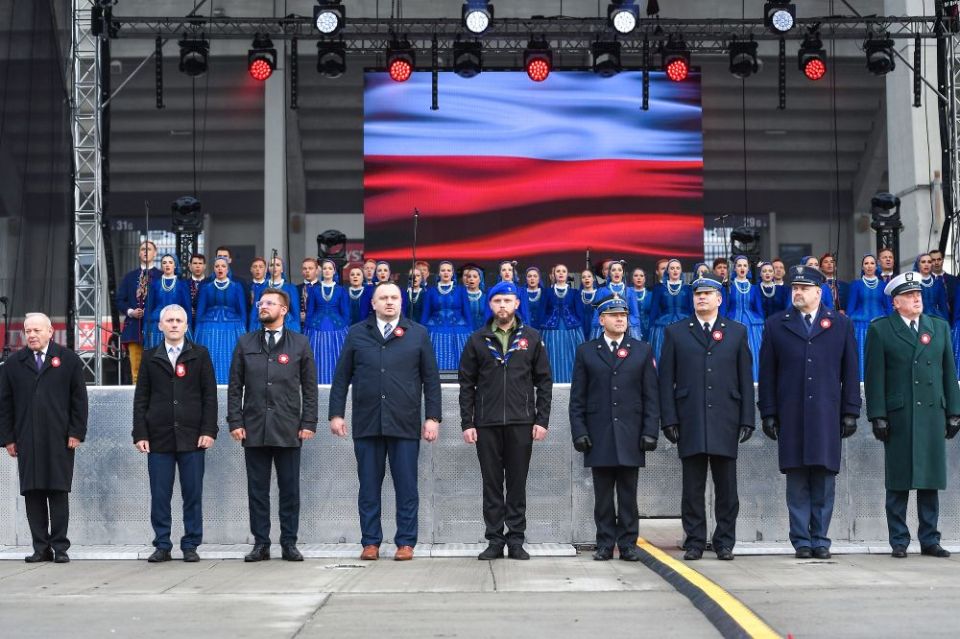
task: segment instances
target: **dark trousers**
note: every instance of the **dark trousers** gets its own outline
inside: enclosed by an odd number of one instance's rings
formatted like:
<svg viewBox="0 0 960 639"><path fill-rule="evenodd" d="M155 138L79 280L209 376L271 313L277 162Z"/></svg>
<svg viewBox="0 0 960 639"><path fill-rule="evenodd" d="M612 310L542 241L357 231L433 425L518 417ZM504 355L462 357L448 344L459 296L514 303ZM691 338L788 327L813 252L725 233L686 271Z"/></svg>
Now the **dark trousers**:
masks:
<svg viewBox="0 0 960 639"><path fill-rule="evenodd" d="M476 445L482 478L483 512L486 539L490 542L503 544L518 545L524 542L526 523L526 483L532 451L532 425L482 427L477 429L478 436ZM508 531L504 535L504 525Z"/></svg>
<svg viewBox="0 0 960 639"><path fill-rule="evenodd" d="M615 543L621 548L636 546L639 533L639 514L637 500L637 489L639 469L635 467L619 466L615 467L592 467L595 500L594 515L597 531L596 543L598 548L612 549Z"/></svg>
<svg viewBox="0 0 960 639"><path fill-rule="evenodd" d="M181 550L195 549L201 544L203 531L202 508L202 494L205 463L205 450L197 450L188 452L148 453L148 470L151 494L151 522L155 535L153 546L159 549L172 550L172 543L170 537L172 523L171 504L175 474L179 470L183 512L184 534L180 541Z"/></svg>
<svg viewBox="0 0 960 639"><path fill-rule="evenodd" d="M395 491L396 519L397 530L394 539L396 546L416 546L418 534L418 469L419 439L373 436L354 439L354 445L359 481L358 507L361 529L361 545L380 545L383 539L381 523L381 505L382 487L388 458Z"/></svg>
<svg viewBox="0 0 960 639"><path fill-rule="evenodd" d="M31 490L25 492L24 496L26 513L35 552L42 553L52 548L55 552L66 552L71 545L67 535L69 516L69 493L65 491L39 490Z"/></svg>
<svg viewBox="0 0 960 639"><path fill-rule="evenodd" d="M815 548L819 547L830 548L831 540L827 535L832 517L835 497L835 482L836 474L823 467L813 466L786 470L786 500L789 513L790 529L789 537L794 548L807 547Z"/></svg>
<svg viewBox="0 0 960 639"><path fill-rule="evenodd" d="M736 538L736 521L739 511L739 503L737 491L736 458L699 454L682 458L682 490L681 511L682 523L685 535L684 547L688 549L695 548L702 550L706 547L707 521L705 507L705 494L708 466L711 471L715 489L715 507L716 527L712 536L713 549L733 549Z"/></svg>
<svg viewBox="0 0 960 639"><path fill-rule="evenodd" d="M270 497L271 463L275 467L279 492L279 518L281 531L280 542L282 546L295 545L297 541L300 503L300 469L301 449L297 447L264 447L244 447L247 477L250 524L255 543L259 545L270 545Z"/></svg>
<svg viewBox="0 0 960 639"><path fill-rule="evenodd" d="M941 535L937 529L939 512L939 504L938 491L930 489L917 489L916 494L917 509L919 522L918 529L918 538L922 548L936 545L940 543ZM910 491L906 490L902 491L886 490L886 512L890 545L908 547L911 538L906 519L907 508Z"/></svg>

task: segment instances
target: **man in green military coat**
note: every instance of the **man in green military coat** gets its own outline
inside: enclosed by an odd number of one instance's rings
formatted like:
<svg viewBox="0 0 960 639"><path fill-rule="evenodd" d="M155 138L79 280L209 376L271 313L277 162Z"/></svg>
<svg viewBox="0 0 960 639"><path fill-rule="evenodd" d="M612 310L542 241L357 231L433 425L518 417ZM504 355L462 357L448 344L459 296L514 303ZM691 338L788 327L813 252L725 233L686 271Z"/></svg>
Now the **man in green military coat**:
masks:
<svg viewBox="0 0 960 639"><path fill-rule="evenodd" d="M885 293L893 298L894 312L871 323L868 331L865 353L864 382L868 418L872 421L874 436L885 445L886 516L893 558L905 558L911 535L905 521L910 490L916 490L919 521L918 534L922 554L938 557L949 557L950 553L941 547L937 527L939 511L938 491L946 489L946 462L945 439L952 439L960 429L960 398L949 326L945 321L922 313L921 274L909 271L892 279L885 287Z"/></svg>

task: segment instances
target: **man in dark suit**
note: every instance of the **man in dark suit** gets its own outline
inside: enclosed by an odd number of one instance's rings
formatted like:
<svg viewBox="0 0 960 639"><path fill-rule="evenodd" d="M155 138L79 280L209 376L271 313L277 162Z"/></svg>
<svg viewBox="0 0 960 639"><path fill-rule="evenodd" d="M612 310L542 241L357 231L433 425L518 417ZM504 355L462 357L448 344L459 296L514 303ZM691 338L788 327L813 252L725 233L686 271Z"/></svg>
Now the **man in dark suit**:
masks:
<svg viewBox="0 0 960 639"><path fill-rule="evenodd" d="M732 560L736 534L736 520L739 510L736 468L738 444L748 440L754 431L754 392L751 355L748 345L746 328L738 322L720 317L719 310L722 304L722 284L713 278L705 277L693 282L695 315L666 327L659 366L661 418L665 437L678 446L683 478L681 513L685 536L685 560L701 559L706 543L706 517L704 496L708 466L711 470L716 494L715 512L717 524L712 537L713 548L720 560Z"/></svg>
<svg viewBox="0 0 960 639"><path fill-rule="evenodd" d="M175 474L179 468L183 510L184 534L180 542L184 562L199 562L197 548L202 541L203 528L202 511L202 492L206 450L212 446L217 434L217 387L212 361L205 347L187 341L184 336L188 326L188 311L176 304L161 309L159 327L165 338L161 344L145 353L135 390L132 434L135 447L142 453L147 453L151 495L151 523L155 533L153 544L156 549L148 559L152 564L171 560L171 503Z"/></svg>
<svg viewBox="0 0 960 639"><path fill-rule="evenodd" d="M836 259L834 255L830 253L825 253L820 259L820 268L826 278L825 282L831 293L833 300L835 309L839 311L845 311L847 302L849 295L850 283L837 279L836 266Z"/></svg>
<svg viewBox="0 0 960 639"><path fill-rule="evenodd" d="M604 330L600 337L580 345L576 351L570 395L569 414L574 448L584 454L584 465L592 470L595 499L594 515L597 531L597 546L593 559L601 561L611 559L615 543L619 548L621 561L639 561L640 557L636 544L639 535L637 494L638 468L645 466L645 452L656 448L659 425L659 402L656 370L651 345L625 335L628 328L628 306L625 300L615 295L599 302L597 306L599 321Z"/></svg>
<svg viewBox="0 0 960 639"><path fill-rule="evenodd" d="M440 380L433 348L425 327L401 317L402 299L400 288L390 281L375 286L372 301L373 314L351 327L340 355L331 386L329 415L331 432L340 437L347 436L347 425L344 419L347 390L352 385L353 440L360 486L358 500L363 550L360 559L377 560L383 536L380 519L382 486L388 457L396 495L396 561L412 559L417 540L419 503L417 481L420 436L429 443L436 440L442 416ZM421 423L421 396L425 401L425 420Z"/></svg>
<svg viewBox="0 0 960 639"><path fill-rule="evenodd" d="M260 295L259 314L262 329L241 335L233 352L228 393L228 423L232 438L244 445L251 529L255 543L252 552L245 556L247 563L270 559L270 488L271 464L275 467L279 492L280 541L283 560L302 561L303 557L296 547L299 523L301 446L303 441L314 437L318 418L318 394L315 359L308 338L284 327L284 319L290 305L289 296L283 290L268 288Z"/></svg>
<svg viewBox="0 0 960 639"><path fill-rule="evenodd" d="M957 276L946 272L943 270L944 258L943 253L938 249L934 249L928 252L932 260L932 272L935 278L942 279L947 295L949 308L951 312L950 318L955 307L957 286L960 281Z"/></svg>
<svg viewBox="0 0 960 639"><path fill-rule="evenodd" d="M830 540L827 535L833 511L836 475L840 470L841 440L854 434L861 404L858 353L851 320L822 304L824 277L818 269L808 266L793 266L789 271L793 307L769 317L766 321L761 349L758 391L763 433L778 443L780 471L786 475L786 497L790 523L790 538L798 558L829 559Z"/></svg>
<svg viewBox="0 0 960 639"><path fill-rule="evenodd" d="M34 553L24 559L29 563L52 561L59 563L69 562L68 549L69 494L72 483L75 452L86 436L88 407L82 362L75 353L52 342L53 328L49 318L41 313L28 313L23 321L27 346L9 358L0 377L0 445L5 446L9 455L17 459L21 492L32 537Z"/></svg>
<svg viewBox="0 0 960 639"><path fill-rule="evenodd" d="M132 383L136 383L143 352L144 322L144 314L151 281L162 277L161 271L153 265L157 252L156 244L148 240L141 243L138 250L140 266L124 275L116 292L116 304L120 315L124 318L120 340L128 355Z"/></svg>

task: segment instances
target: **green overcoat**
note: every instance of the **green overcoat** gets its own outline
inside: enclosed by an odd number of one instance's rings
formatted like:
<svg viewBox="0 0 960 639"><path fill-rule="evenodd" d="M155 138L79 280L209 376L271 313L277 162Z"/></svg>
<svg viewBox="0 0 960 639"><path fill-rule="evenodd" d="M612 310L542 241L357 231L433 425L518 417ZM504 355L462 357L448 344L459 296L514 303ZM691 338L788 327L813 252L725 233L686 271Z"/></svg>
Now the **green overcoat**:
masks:
<svg viewBox="0 0 960 639"><path fill-rule="evenodd" d="M889 441L885 445L885 481L887 490L933 489L942 490L946 488L946 465L945 436L947 415L960 415L960 398L949 326L944 320L921 314L916 334L896 311L890 315L874 320L868 330L865 351L864 382L868 419L887 418L890 429Z"/></svg>

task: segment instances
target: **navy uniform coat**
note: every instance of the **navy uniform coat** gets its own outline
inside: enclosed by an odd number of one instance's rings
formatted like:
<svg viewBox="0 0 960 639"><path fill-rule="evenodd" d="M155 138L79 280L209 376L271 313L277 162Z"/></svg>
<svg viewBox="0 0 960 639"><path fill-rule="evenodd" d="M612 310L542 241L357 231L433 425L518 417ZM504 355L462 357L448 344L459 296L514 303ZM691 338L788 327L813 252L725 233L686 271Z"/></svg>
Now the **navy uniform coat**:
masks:
<svg viewBox="0 0 960 639"><path fill-rule="evenodd" d="M660 413L657 376L652 349L648 343L625 336L618 350L624 357L611 353L603 337L581 344L576 351L570 392L569 413L573 440L588 434L593 446L584 456L584 467L644 467L645 454L641 447L641 436L646 435L654 438L658 437Z"/></svg>
<svg viewBox="0 0 960 639"><path fill-rule="evenodd" d="M841 415L848 414L858 416L861 408L859 376L858 349L854 335L852 321L835 311L821 306L813 320L813 330L808 333L801 313L794 308L773 315L766 321L761 349L758 392L761 417L777 417L781 426L778 441L780 470L819 466L839 473L841 450Z"/></svg>
<svg viewBox="0 0 960 639"><path fill-rule="evenodd" d="M661 420L664 426L679 425L678 453L681 458L702 454L737 458L740 426L754 427L755 418L752 358L748 345L746 327L738 322L720 317L712 327L710 340L704 334L701 321L694 315L666 327L659 366Z"/></svg>
<svg viewBox="0 0 960 639"><path fill-rule="evenodd" d="M35 354L28 348L24 348L11 356L3 367L5 372L0 377L0 446L16 443L21 494L31 490L71 491L75 451L68 448L68 437L74 437L83 441L87 431L88 403L82 363L76 353L50 341L42 369L38 373L35 363Z"/></svg>
<svg viewBox="0 0 960 639"><path fill-rule="evenodd" d="M348 385L352 387L352 438L383 436L419 440L422 426L421 399L425 402L425 417L441 421L441 393L439 375L433 348L426 330L423 326L401 317L393 331L385 341L377 324L375 313L371 313L365 320L350 327L335 370L330 393L329 417L344 417Z"/></svg>
<svg viewBox="0 0 960 639"><path fill-rule="evenodd" d="M123 320L123 325L121 333L121 343L138 343L142 344L144 328L148 319L145 314L143 318L138 319L127 316L127 310L132 309L146 309L146 294L150 289L149 283L162 277L162 273L157 267L152 267L148 270L149 281L143 295L138 298L142 270L138 268L127 273L121 281L116 293L116 303L119 314Z"/></svg>

